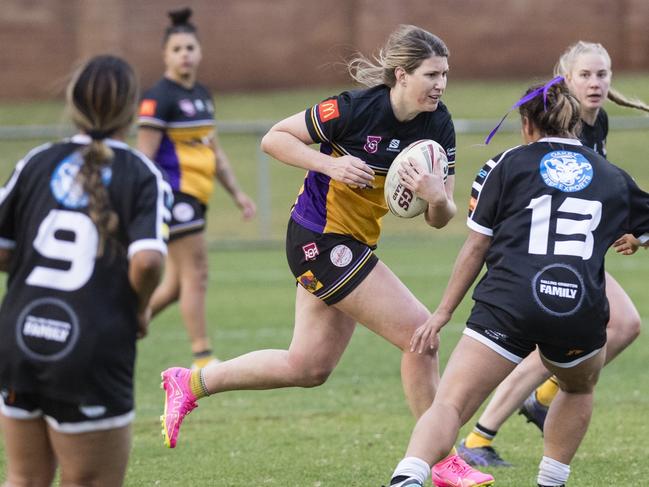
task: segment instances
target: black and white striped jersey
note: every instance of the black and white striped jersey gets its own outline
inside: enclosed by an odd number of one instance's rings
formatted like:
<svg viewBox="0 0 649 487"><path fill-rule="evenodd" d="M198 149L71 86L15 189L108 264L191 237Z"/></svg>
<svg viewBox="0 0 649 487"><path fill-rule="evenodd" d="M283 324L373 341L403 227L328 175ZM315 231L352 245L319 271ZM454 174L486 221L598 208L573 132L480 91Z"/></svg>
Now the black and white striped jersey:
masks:
<svg viewBox="0 0 649 487"><path fill-rule="evenodd" d="M116 140L105 140L115 154L112 162L102 169L102 180L107 189L110 205L119 218L118 232L109 239L103 254L98 255L99 233L88 213L88 197L76 177L83 162L81 151L90 141L88 136L79 135L58 143L44 145L33 150L18 163L8 182L0 191L0 247L12 250L7 289L0 311L0 386L22 392L30 392L72 402L95 401L101 402L102 398L86 397L87 392L79 384L95 384L87 390L100 391L108 397L132 397L132 379L135 354L136 314L136 298L128 279L128 259L139 251L149 249L166 253L166 225L169 188L154 164L143 155Z"/></svg>
<svg viewBox="0 0 649 487"><path fill-rule="evenodd" d="M487 272L474 291L474 299L499 307L519 319L542 316L569 317L582 312L606 312L606 303L604 285L604 257L611 244L624 233L632 233L646 240L649 229L649 194L639 189L629 175L575 139L545 138L535 143L510 149L487 162L474 180L467 224L472 230L491 237L492 241L486 257Z"/></svg>

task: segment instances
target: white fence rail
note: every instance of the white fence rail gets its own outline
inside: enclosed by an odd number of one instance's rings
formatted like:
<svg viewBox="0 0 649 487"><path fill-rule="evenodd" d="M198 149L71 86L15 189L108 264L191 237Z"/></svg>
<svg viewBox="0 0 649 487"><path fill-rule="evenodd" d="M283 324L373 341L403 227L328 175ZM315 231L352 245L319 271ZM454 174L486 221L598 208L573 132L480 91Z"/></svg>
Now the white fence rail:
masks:
<svg viewBox="0 0 649 487"><path fill-rule="evenodd" d="M34 125L0 126L0 140L9 140L55 138L70 135L74 132L72 125L56 124L54 125ZM263 121L237 121L217 122L217 128L221 134L235 134L264 135L274 122ZM454 119L454 123L457 133L463 134L480 133L488 133L498 121L493 119ZM639 130L649 128L649 117L610 117L609 123L612 130ZM500 130L504 132L510 132L519 131L520 125L517 120L506 120Z"/></svg>
<svg viewBox="0 0 649 487"><path fill-rule="evenodd" d="M258 220L259 224L258 233L258 238L262 240L271 240L271 198L269 182L270 178L269 157L258 148L257 157L257 186ZM49 139L55 139L71 135L75 132L72 125L38 125L0 126L0 140ZM217 122L217 128L220 134L252 135L261 138L274 123L269 121L229 121L227 122ZM454 123L457 133L462 134L488 133L498 121L491 119L455 119ZM636 130L649 129L649 117L610 117L610 127L614 130ZM514 132L520 130L520 123L516 120L507 120L503 125L500 130L504 132Z"/></svg>

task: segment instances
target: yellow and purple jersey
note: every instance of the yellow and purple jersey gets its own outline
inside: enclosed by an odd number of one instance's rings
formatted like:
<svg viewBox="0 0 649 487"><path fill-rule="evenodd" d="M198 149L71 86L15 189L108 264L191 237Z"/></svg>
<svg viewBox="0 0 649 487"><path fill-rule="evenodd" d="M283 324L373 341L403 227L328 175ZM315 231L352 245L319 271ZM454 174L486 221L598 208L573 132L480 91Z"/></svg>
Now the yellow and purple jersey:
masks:
<svg viewBox="0 0 649 487"><path fill-rule="evenodd" d="M145 93L140 105L138 126L161 130L163 134L159 148L154 159L165 175L173 190L182 192L193 196L206 205L214 188L214 178L216 170L216 158L212 144L215 126L214 115L214 107L209 90L197 83L190 90L167 78L163 78Z"/></svg>
<svg viewBox="0 0 649 487"><path fill-rule="evenodd" d="M441 101L436 111L421 113L409 121L401 122L394 116L389 97L390 90L385 84L373 88L346 92L326 100L306 110L305 117L308 130L314 142L319 143L321 152L334 157L352 155L366 162L375 172L374 188L355 188L332 179L322 173L308 171L291 214L292 219L302 226L319 233L336 233L350 236L372 247L376 247L380 234L382 218L388 210L384 197L385 176L392 162L403 148L420 139L433 139L443 147L447 154L449 166L449 175L453 175L455 170L455 133L451 115Z"/></svg>

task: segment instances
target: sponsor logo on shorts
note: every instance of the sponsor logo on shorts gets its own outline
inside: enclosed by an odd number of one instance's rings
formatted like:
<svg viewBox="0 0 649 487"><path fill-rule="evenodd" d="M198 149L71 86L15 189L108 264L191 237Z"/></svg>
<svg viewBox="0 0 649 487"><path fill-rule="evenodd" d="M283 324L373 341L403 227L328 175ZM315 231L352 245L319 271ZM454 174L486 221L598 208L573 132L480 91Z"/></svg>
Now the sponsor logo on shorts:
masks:
<svg viewBox="0 0 649 487"><path fill-rule="evenodd" d="M184 223L190 221L194 218L195 214L194 208L188 203L184 202L180 202L175 205L174 206L172 211L174 219L178 222Z"/></svg>
<svg viewBox="0 0 649 487"><path fill-rule="evenodd" d="M581 154L570 151L554 151L547 154L541 159L540 166L540 173L542 178L546 185L558 189L563 192L574 192L583 190L590 184L593 178L593 168L589 161Z"/></svg>
<svg viewBox="0 0 649 487"><path fill-rule="evenodd" d="M16 332L16 337L19 347L31 358L46 361L54 361L59 360L69 354L74 347L79 337L79 328L78 319L73 309L67 303L55 298L43 298L33 301L23 309L18 318Z"/></svg>
<svg viewBox="0 0 649 487"><path fill-rule="evenodd" d="M536 274L532 282L533 294L538 305L546 312L554 316L567 316L576 312L581 306L584 294L584 285L582 277L576 270L569 266L564 264L552 264L547 266Z"/></svg>
<svg viewBox="0 0 649 487"><path fill-rule="evenodd" d="M143 99L140 105L140 116L153 116L155 113L157 105L157 101L152 99Z"/></svg>
<svg viewBox="0 0 649 487"><path fill-rule="evenodd" d="M338 118L340 115L337 100L335 99L322 101L318 106L318 115L322 123L330 120Z"/></svg>
<svg viewBox="0 0 649 487"><path fill-rule="evenodd" d="M353 257L353 254L350 248L345 245L341 244L336 246L331 250L330 255L330 259L333 264L338 267L345 267L350 264Z"/></svg>
<svg viewBox="0 0 649 487"><path fill-rule="evenodd" d="M566 354L566 356L571 357L573 357L581 355L584 353L584 350L578 349L570 349Z"/></svg>
<svg viewBox="0 0 649 487"><path fill-rule="evenodd" d="M97 418L102 416L106 414L107 410L106 406L99 405L95 405L89 406L79 405L79 411L85 416L89 418Z"/></svg>
<svg viewBox="0 0 649 487"><path fill-rule="evenodd" d="M382 139L382 138L383 137L379 136L368 135L367 138L366 143L364 146L364 150L369 153L372 154L376 153L378 150L378 145Z"/></svg>
<svg viewBox="0 0 649 487"><path fill-rule="evenodd" d="M50 189L56 201L68 208L72 209L85 208L88 204L88 197L77 177L81 167L84 162L80 152L73 152L60 162L52 174L50 182ZM109 186L112 176L112 171L110 167L103 167L101 173L104 186Z"/></svg>
<svg viewBox="0 0 649 487"><path fill-rule="evenodd" d="M313 260L317 259L316 258L319 254L319 250L315 242L312 242L302 246L303 253L304 251L305 260L309 261Z"/></svg>
<svg viewBox="0 0 649 487"><path fill-rule="evenodd" d="M304 287L309 292L313 293L322 288L323 284L315 277L312 271L308 270L297 278L298 283Z"/></svg>
<svg viewBox="0 0 649 487"><path fill-rule="evenodd" d="M507 339L508 337L507 335L501 332L489 329L485 329L484 332L485 336L495 341L503 341Z"/></svg>

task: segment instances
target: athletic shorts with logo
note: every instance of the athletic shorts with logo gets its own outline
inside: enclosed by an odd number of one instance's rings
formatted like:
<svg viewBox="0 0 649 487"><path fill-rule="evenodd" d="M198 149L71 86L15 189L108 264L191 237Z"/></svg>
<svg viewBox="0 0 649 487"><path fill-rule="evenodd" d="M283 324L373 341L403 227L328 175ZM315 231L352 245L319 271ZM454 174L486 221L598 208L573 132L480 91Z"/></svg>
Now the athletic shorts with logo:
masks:
<svg viewBox="0 0 649 487"><path fill-rule="evenodd" d="M540 311L537 316L518 319L502 309L485 302L476 301L469 317L464 334L476 339L506 358L518 364L538 346L540 352L545 358L559 366L570 367L592 356L606 344L606 325L608 317L608 309L600 313L599 317L591 315L585 316L577 314L559 321L555 316L551 319Z"/></svg>
<svg viewBox="0 0 649 487"><path fill-rule="evenodd" d="M339 302L358 286L374 267L378 263L378 259L369 246L345 235L328 233L322 234L307 229L290 219L288 225L286 241L286 252L289 266L299 285L329 305Z"/></svg>
<svg viewBox="0 0 649 487"><path fill-rule="evenodd" d="M0 398L0 410L4 416L14 419L25 420L40 418L44 418L51 428L57 431L70 434L104 430L117 428L125 426L133 421L135 413L132 407L125 408L116 404L77 404L47 397L40 394L28 393L18 393L3 388Z"/></svg>
<svg viewBox="0 0 649 487"><path fill-rule="evenodd" d="M195 197L185 193L174 191L174 202L171 211L171 220L169 224L169 231L170 233L169 240L172 241L191 234L202 232L206 226L206 222L205 218L207 207Z"/></svg>

